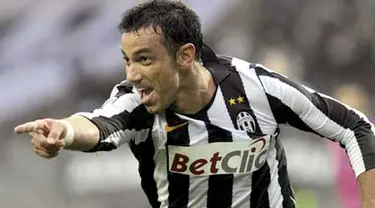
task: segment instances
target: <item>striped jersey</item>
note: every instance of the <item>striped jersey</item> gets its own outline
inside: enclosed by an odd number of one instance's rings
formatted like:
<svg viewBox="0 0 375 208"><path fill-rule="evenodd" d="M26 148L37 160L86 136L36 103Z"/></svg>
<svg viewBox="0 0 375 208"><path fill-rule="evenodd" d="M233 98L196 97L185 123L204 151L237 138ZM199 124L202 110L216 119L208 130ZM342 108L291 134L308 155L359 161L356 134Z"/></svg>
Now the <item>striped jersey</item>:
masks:
<svg viewBox="0 0 375 208"><path fill-rule="evenodd" d="M304 86L295 83L286 77L276 73L258 64L252 64L236 58L216 54L207 46L203 47L202 63L212 74L217 88L211 101L204 109L193 115L184 115L169 110L155 115L148 113L141 101L139 92L125 81L115 86L110 97L100 108L88 113L78 113L92 121L100 130L100 142L89 152L100 151L108 151L127 143L139 163L138 171L141 178L141 185L152 207L195 208L207 207L212 208L289 208L296 207L292 188L289 180L285 153L279 137L279 125L288 124L303 131L310 132L339 143L345 148L356 176L367 170L375 167L375 144L374 127L363 114L327 96Z"/></svg>

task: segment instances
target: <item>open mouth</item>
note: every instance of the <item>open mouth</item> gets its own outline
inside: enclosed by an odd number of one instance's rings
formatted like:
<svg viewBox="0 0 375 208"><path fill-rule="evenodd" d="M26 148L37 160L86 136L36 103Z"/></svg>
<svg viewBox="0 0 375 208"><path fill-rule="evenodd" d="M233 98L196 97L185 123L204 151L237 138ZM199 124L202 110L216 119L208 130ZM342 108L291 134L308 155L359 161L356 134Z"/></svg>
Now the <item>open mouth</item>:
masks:
<svg viewBox="0 0 375 208"><path fill-rule="evenodd" d="M150 87L146 87L148 88L138 88L138 90L140 94L142 102L145 104L149 103L152 95L154 91L154 89Z"/></svg>

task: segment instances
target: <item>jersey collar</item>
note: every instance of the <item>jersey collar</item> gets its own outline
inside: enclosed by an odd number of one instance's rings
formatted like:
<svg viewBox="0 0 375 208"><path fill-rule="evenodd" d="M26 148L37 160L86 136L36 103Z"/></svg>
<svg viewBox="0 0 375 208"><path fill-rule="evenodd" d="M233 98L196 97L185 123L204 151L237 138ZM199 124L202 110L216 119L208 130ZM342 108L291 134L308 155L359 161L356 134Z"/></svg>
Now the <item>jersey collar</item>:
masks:
<svg viewBox="0 0 375 208"><path fill-rule="evenodd" d="M203 63L204 66L212 73L214 80L216 84L220 84L230 73L231 62L227 60L223 60L219 59L212 49L207 45L203 44L202 48L202 52L201 59Z"/></svg>

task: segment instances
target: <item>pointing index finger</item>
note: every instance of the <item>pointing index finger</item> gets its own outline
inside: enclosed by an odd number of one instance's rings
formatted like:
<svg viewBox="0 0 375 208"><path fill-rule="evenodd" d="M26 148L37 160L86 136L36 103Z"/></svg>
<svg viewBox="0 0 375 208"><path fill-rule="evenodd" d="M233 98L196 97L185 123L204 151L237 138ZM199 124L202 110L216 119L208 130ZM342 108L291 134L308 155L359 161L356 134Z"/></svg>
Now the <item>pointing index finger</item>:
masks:
<svg viewBox="0 0 375 208"><path fill-rule="evenodd" d="M16 126L14 130L15 133L20 134L33 132L37 132L38 130L43 128L43 125L39 124L41 123L37 121L31 121L33 122L29 122Z"/></svg>

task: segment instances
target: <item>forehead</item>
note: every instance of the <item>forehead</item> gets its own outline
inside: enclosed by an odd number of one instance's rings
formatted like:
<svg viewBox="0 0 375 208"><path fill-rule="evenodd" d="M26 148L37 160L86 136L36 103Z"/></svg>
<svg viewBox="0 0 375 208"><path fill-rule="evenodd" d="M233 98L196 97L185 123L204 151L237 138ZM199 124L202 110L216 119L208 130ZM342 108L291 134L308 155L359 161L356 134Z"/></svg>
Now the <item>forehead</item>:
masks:
<svg viewBox="0 0 375 208"><path fill-rule="evenodd" d="M123 33L121 40L121 45L122 49L128 53L131 53L136 50L142 48L157 49L165 46L162 44L161 37L161 32L159 31L156 32L152 27L147 27L149 28L142 28L137 31L127 32L128 33Z"/></svg>

